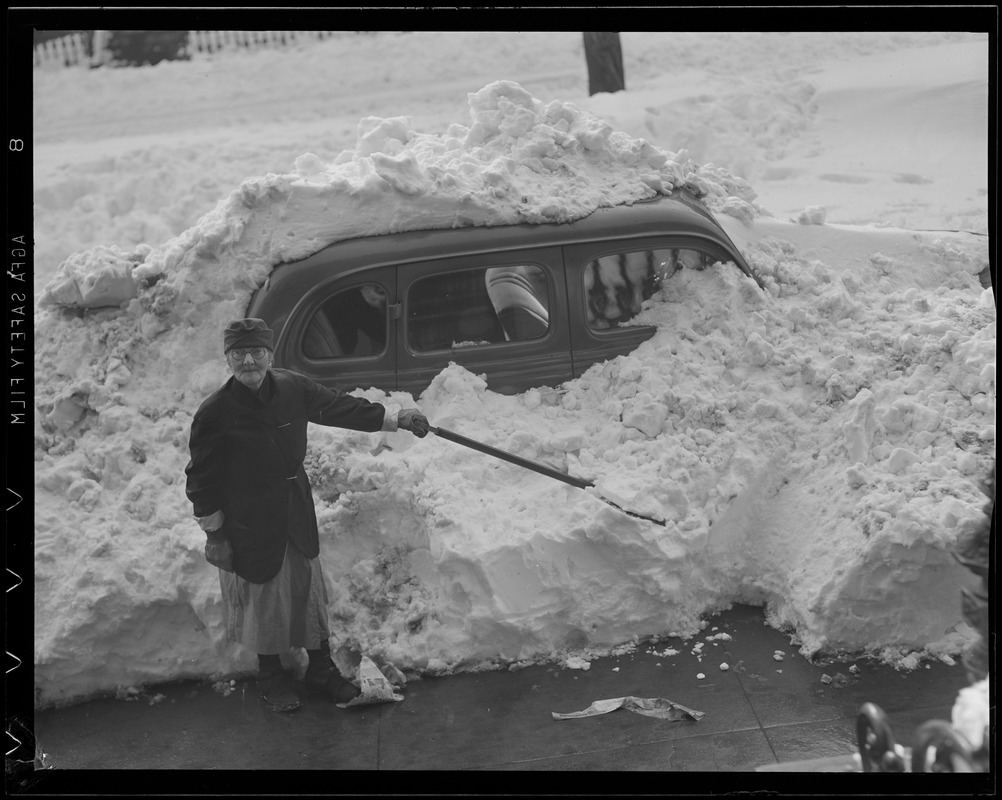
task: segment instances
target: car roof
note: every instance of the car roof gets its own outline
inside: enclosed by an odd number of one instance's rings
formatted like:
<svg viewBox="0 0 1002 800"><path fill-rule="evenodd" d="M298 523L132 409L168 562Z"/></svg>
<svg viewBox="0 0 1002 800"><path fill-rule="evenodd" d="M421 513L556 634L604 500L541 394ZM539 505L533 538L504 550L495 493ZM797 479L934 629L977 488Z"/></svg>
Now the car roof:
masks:
<svg viewBox="0 0 1002 800"><path fill-rule="evenodd" d="M687 190L676 190L673 194L635 202L629 205L599 208L584 218L564 223L522 223L492 226L470 226L399 232L337 241L305 259L278 265L298 274L313 267L329 269L333 259L347 272L358 266L377 266L382 263L397 263L404 257L410 262L516 249L584 243L612 239L662 235L666 233L694 236L728 244L737 257L739 267L747 274L754 276L737 249L707 209Z"/></svg>

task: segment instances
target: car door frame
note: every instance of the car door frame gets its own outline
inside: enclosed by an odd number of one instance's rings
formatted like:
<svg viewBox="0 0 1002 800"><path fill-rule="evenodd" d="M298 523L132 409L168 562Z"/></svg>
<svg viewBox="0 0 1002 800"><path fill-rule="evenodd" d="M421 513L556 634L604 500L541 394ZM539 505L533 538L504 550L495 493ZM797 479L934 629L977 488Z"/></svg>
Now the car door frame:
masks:
<svg viewBox="0 0 1002 800"><path fill-rule="evenodd" d="M396 266L391 264L357 269L337 276L311 287L304 295L289 315L282 329L279 347L280 364L285 368L308 375L319 383L329 387L349 391L359 388L377 387L385 391L395 390L397 360L396 333L399 310L396 289ZM373 283L378 284L387 294L387 333L386 346L381 354L320 359L307 356L304 351L303 344L308 324L321 306L336 294L351 288Z"/></svg>
<svg viewBox="0 0 1002 800"><path fill-rule="evenodd" d="M424 389L451 361L478 375L484 375L490 390L503 394L516 394L534 386L558 384L573 377L567 300L562 250L559 245L542 245L530 247L450 256L397 266L397 296L402 308L397 329L397 390L417 393ZM543 269L547 281L549 324L545 335L535 339L514 342L509 341L465 347L422 351L415 350L408 340L410 315L409 290L417 281L438 274L506 266L538 266Z"/></svg>

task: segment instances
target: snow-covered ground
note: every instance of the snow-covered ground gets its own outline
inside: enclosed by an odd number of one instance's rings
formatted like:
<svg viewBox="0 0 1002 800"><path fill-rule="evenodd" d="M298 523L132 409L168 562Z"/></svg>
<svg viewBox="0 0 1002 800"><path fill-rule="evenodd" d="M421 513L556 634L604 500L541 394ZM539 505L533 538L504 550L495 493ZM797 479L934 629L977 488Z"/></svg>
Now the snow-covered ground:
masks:
<svg viewBox="0 0 1002 800"><path fill-rule="evenodd" d="M647 636L694 636L703 616L737 601L765 605L770 623L787 628L805 654L867 653L905 667L961 652L973 633L962 621L959 589L973 581L949 550L983 521L981 489L995 456L995 302L977 278L988 267L988 37L968 34L622 34L628 92L590 97L578 33L381 32L278 51L232 53L136 69L45 69L34 74L36 438L35 685L40 706L141 683L250 670L255 658L224 643L217 581L184 494L188 426L198 402L226 378L219 334L278 260L306 254L333 239L431 225L474 224L581 217L602 203L626 202L685 183L698 187L767 286L764 293L735 269L683 272L642 314L659 332L636 350L554 390L500 397L459 366L449 367L419 398L364 389L370 399L421 407L436 424L595 480L602 496L669 521L663 529L622 514L591 495L437 439L313 428L307 468L314 482L335 643L413 672L437 673L592 655ZM97 293L113 307L78 312Z"/></svg>

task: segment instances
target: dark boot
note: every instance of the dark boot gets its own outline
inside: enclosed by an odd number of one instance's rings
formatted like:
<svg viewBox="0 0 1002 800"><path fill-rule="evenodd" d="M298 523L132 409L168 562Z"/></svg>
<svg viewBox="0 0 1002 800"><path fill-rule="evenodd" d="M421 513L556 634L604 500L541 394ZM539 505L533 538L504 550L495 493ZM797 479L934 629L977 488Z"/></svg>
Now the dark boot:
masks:
<svg viewBox="0 0 1002 800"><path fill-rule="evenodd" d="M261 667L259 671L258 686L260 694L266 706L275 712L289 712L300 708L301 703L295 688L295 684L291 675L280 667L276 668L270 663Z"/></svg>
<svg viewBox="0 0 1002 800"><path fill-rule="evenodd" d="M305 683L308 689L313 692L322 694L329 699L337 703L347 703L361 694L360 689L342 677L331 661L329 657L313 657L311 652L311 659L305 675Z"/></svg>

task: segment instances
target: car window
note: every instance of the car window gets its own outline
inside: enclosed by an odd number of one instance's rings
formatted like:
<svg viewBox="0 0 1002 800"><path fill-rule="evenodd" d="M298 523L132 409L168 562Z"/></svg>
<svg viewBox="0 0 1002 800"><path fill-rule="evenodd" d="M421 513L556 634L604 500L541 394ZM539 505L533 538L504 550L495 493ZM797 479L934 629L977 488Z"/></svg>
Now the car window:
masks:
<svg viewBox="0 0 1002 800"><path fill-rule="evenodd" d="M640 312L643 302L653 296L661 287L662 283L682 268L703 269L717 261L713 256L698 250L686 248L665 248L614 253L592 260L586 265L583 276L587 301L587 316L589 327L598 330L614 328L626 323Z"/></svg>
<svg viewBox="0 0 1002 800"><path fill-rule="evenodd" d="M532 340L545 336L549 328L550 311L546 274L541 267L534 265L513 265L509 266L478 268L426 276L415 281L407 291L407 343L417 352Z"/></svg>
<svg viewBox="0 0 1002 800"><path fill-rule="evenodd" d="M303 342L303 352L307 357L315 359L328 359L379 355L385 351L387 339L387 306L385 290L376 283L368 283L338 292L325 301L315 313L308 324Z"/></svg>

